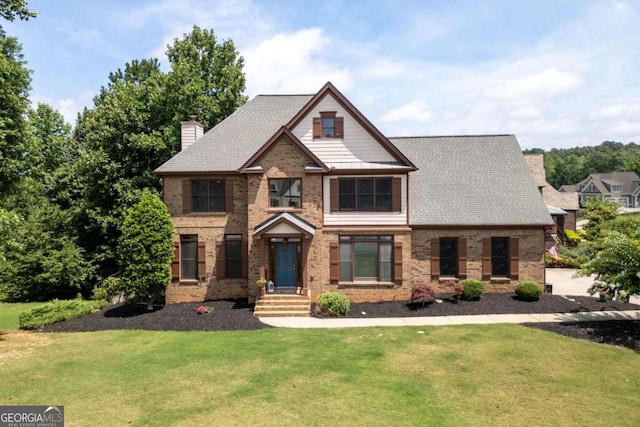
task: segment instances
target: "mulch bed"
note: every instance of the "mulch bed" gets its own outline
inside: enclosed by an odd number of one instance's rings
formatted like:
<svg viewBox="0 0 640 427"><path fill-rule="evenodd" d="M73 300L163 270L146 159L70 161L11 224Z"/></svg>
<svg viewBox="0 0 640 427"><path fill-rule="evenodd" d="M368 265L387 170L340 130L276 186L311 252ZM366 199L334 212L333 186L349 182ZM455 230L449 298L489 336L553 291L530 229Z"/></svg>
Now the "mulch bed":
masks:
<svg viewBox="0 0 640 427"><path fill-rule="evenodd" d="M249 304L246 299L234 299L210 301L202 303L186 303L170 304L160 307L156 307L154 311L147 311L146 305L132 304L121 304L104 308L99 311L80 318L56 323L43 327L42 332L78 332L108 330L136 329L161 331L165 330L182 331L213 331L236 330L255 330L269 327L253 316L253 304ZM215 311L211 313L197 314L196 309L202 305L212 307Z"/></svg>
<svg viewBox="0 0 640 427"><path fill-rule="evenodd" d="M248 303L246 299L230 299L199 303L183 303L166 305L149 312L144 305L124 304L108 307L78 319L69 320L44 327L41 332L74 332L131 329L155 330L193 331L255 330L269 327L253 316L254 305ZM537 302L523 302L508 294L484 294L480 301L455 301L450 298L442 298L442 302L424 305L402 302L352 303L348 318L368 318L497 314L562 313L622 311L626 310L640 310L640 305L613 302L600 302L595 298L583 296L566 297L555 295L543 295ZM626 347L640 352L640 321L623 321L611 320L594 322L532 323L525 326L546 330L570 337ZM213 313L197 314L196 310L202 304L216 309ZM315 312L312 306L312 316L323 317Z"/></svg>

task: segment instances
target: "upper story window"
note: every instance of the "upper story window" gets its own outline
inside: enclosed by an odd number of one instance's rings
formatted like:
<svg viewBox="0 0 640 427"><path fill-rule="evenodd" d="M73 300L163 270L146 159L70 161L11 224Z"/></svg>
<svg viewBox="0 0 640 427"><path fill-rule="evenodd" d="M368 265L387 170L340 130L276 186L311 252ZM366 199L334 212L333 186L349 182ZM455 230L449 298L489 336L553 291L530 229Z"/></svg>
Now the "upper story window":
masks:
<svg viewBox="0 0 640 427"><path fill-rule="evenodd" d="M597 192L597 189L594 183L590 183L586 190L588 192Z"/></svg>
<svg viewBox="0 0 640 427"><path fill-rule="evenodd" d="M385 177L383 178L340 178L338 183L339 197L339 211L365 211L388 212L392 211L392 177Z"/></svg>
<svg viewBox="0 0 640 427"><path fill-rule="evenodd" d="M612 185L612 190L610 191L615 192L617 192L618 193L622 191L622 186L620 185Z"/></svg>
<svg viewBox="0 0 640 427"><path fill-rule="evenodd" d="M225 180L193 180L191 183L192 205L192 212L225 212Z"/></svg>
<svg viewBox="0 0 640 427"><path fill-rule="evenodd" d="M269 179L270 201L270 207L274 208L279 207L301 208L301 179Z"/></svg>
<svg viewBox="0 0 640 427"><path fill-rule="evenodd" d="M313 139L321 139L325 138L329 139L334 138L343 138L344 118L342 117L337 117L337 112L334 111L330 112L320 112L320 117L315 117L313 120Z"/></svg>

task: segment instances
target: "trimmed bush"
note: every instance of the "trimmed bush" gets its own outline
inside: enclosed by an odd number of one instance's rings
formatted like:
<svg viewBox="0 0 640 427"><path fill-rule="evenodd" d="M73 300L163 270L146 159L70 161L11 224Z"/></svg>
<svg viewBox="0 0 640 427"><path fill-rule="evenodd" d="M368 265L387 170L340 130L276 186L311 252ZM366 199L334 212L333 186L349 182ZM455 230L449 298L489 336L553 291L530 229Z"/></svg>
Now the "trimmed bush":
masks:
<svg viewBox="0 0 640 427"><path fill-rule="evenodd" d="M105 305L105 301L87 301L78 299L70 300L58 300L56 299L37 307L31 309L24 312L19 315L19 328L29 330L38 328L61 321L78 318L91 313Z"/></svg>
<svg viewBox="0 0 640 427"><path fill-rule="evenodd" d="M577 233L572 230L565 230L565 237L569 246L574 247L578 245L581 241L581 237Z"/></svg>
<svg viewBox="0 0 640 427"><path fill-rule="evenodd" d="M469 301L476 301L480 299L482 294L485 289L485 284L479 280L471 279L466 279L461 282L463 284L464 288L462 292L462 299Z"/></svg>
<svg viewBox="0 0 640 427"><path fill-rule="evenodd" d="M328 292L318 295L316 302L316 311L323 314L338 317L346 315L350 308L350 303L348 299L344 294L337 292Z"/></svg>
<svg viewBox="0 0 640 427"><path fill-rule="evenodd" d="M525 301L537 301L543 292L542 286L535 282L529 281L524 281L515 286L515 291L519 299Z"/></svg>
<svg viewBox="0 0 640 427"><path fill-rule="evenodd" d="M437 293L433 286L429 284L417 284L412 287L412 302L417 303L415 302L422 303L423 307L427 302L428 303L435 301Z"/></svg>

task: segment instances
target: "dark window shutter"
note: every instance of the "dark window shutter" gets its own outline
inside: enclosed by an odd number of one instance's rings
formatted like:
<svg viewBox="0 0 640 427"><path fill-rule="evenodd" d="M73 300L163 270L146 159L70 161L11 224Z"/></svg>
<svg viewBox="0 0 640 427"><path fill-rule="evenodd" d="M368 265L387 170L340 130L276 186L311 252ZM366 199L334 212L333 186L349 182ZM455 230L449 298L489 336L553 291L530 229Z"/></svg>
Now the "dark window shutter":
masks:
<svg viewBox="0 0 640 427"><path fill-rule="evenodd" d="M217 241L216 244L216 271L218 279L226 279L225 254L225 246L224 241Z"/></svg>
<svg viewBox="0 0 640 427"><path fill-rule="evenodd" d="M402 179L399 177L394 177L392 183L392 212L401 212L402 188Z"/></svg>
<svg viewBox="0 0 640 427"><path fill-rule="evenodd" d="M334 126L335 126L334 130L334 134L335 138L343 138L344 136L344 117L336 117L334 120Z"/></svg>
<svg viewBox="0 0 640 427"><path fill-rule="evenodd" d="M198 242L197 252L198 262L198 277L201 277L206 275L206 242Z"/></svg>
<svg viewBox="0 0 640 427"><path fill-rule="evenodd" d="M519 276L519 238L509 238L509 246L510 266L509 264L510 272L510 278L513 280L518 280Z"/></svg>
<svg viewBox="0 0 640 427"><path fill-rule="evenodd" d="M338 179L330 179L330 212L337 212L339 209L339 190Z"/></svg>
<svg viewBox="0 0 640 427"><path fill-rule="evenodd" d="M317 118L313 118L313 138L315 139L319 139L321 138L322 130L322 121L320 117L315 117Z"/></svg>
<svg viewBox="0 0 640 427"><path fill-rule="evenodd" d="M458 279L463 280L467 278L467 238L458 238Z"/></svg>
<svg viewBox="0 0 640 427"><path fill-rule="evenodd" d="M489 280L491 277L491 270L492 272L491 263L491 238L483 238L482 266L482 280Z"/></svg>
<svg viewBox="0 0 640 427"><path fill-rule="evenodd" d="M396 284L402 284L403 280L403 248L401 242L394 242L394 280Z"/></svg>
<svg viewBox="0 0 640 427"><path fill-rule="evenodd" d="M180 278L180 244L176 242L174 242L174 257L171 264L172 280L179 280Z"/></svg>
<svg viewBox="0 0 640 427"><path fill-rule="evenodd" d="M339 264L339 242L331 242L330 245L330 282L338 282L340 277Z"/></svg>
<svg viewBox="0 0 640 427"><path fill-rule="evenodd" d="M183 213L190 213L192 210L192 203L191 184L191 180L185 178L182 182L182 197Z"/></svg>
<svg viewBox="0 0 640 427"><path fill-rule="evenodd" d="M440 238L431 238L431 278L434 280L438 280L440 276Z"/></svg>
<svg viewBox="0 0 640 427"><path fill-rule="evenodd" d="M225 183L225 211L228 212L233 212L234 210L234 184L232 180L227 179Z"/></svg>

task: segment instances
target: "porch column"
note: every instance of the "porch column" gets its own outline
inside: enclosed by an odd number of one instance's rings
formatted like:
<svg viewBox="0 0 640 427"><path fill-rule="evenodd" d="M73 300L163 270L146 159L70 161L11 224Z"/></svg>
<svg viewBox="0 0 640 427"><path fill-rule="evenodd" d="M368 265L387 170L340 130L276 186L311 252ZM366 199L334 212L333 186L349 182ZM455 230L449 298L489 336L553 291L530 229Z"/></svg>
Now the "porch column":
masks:
<svg viewBox="0 0 640 427"><path fill-rule="evenodd" d="M302 291L302 295L309 296L308 285L308 274L307 265L308 247L310 244L310 240L304 237L301 242L302 250L302 282L303 280L302 287L303 285Z"/></svg>
<svg viewBox="0 0 640 427"><path fill-rule="evenodd" d="M259 249L259 278L266 278L265 259L264 243L264 239L260 238L258 243Z"/></svg>

